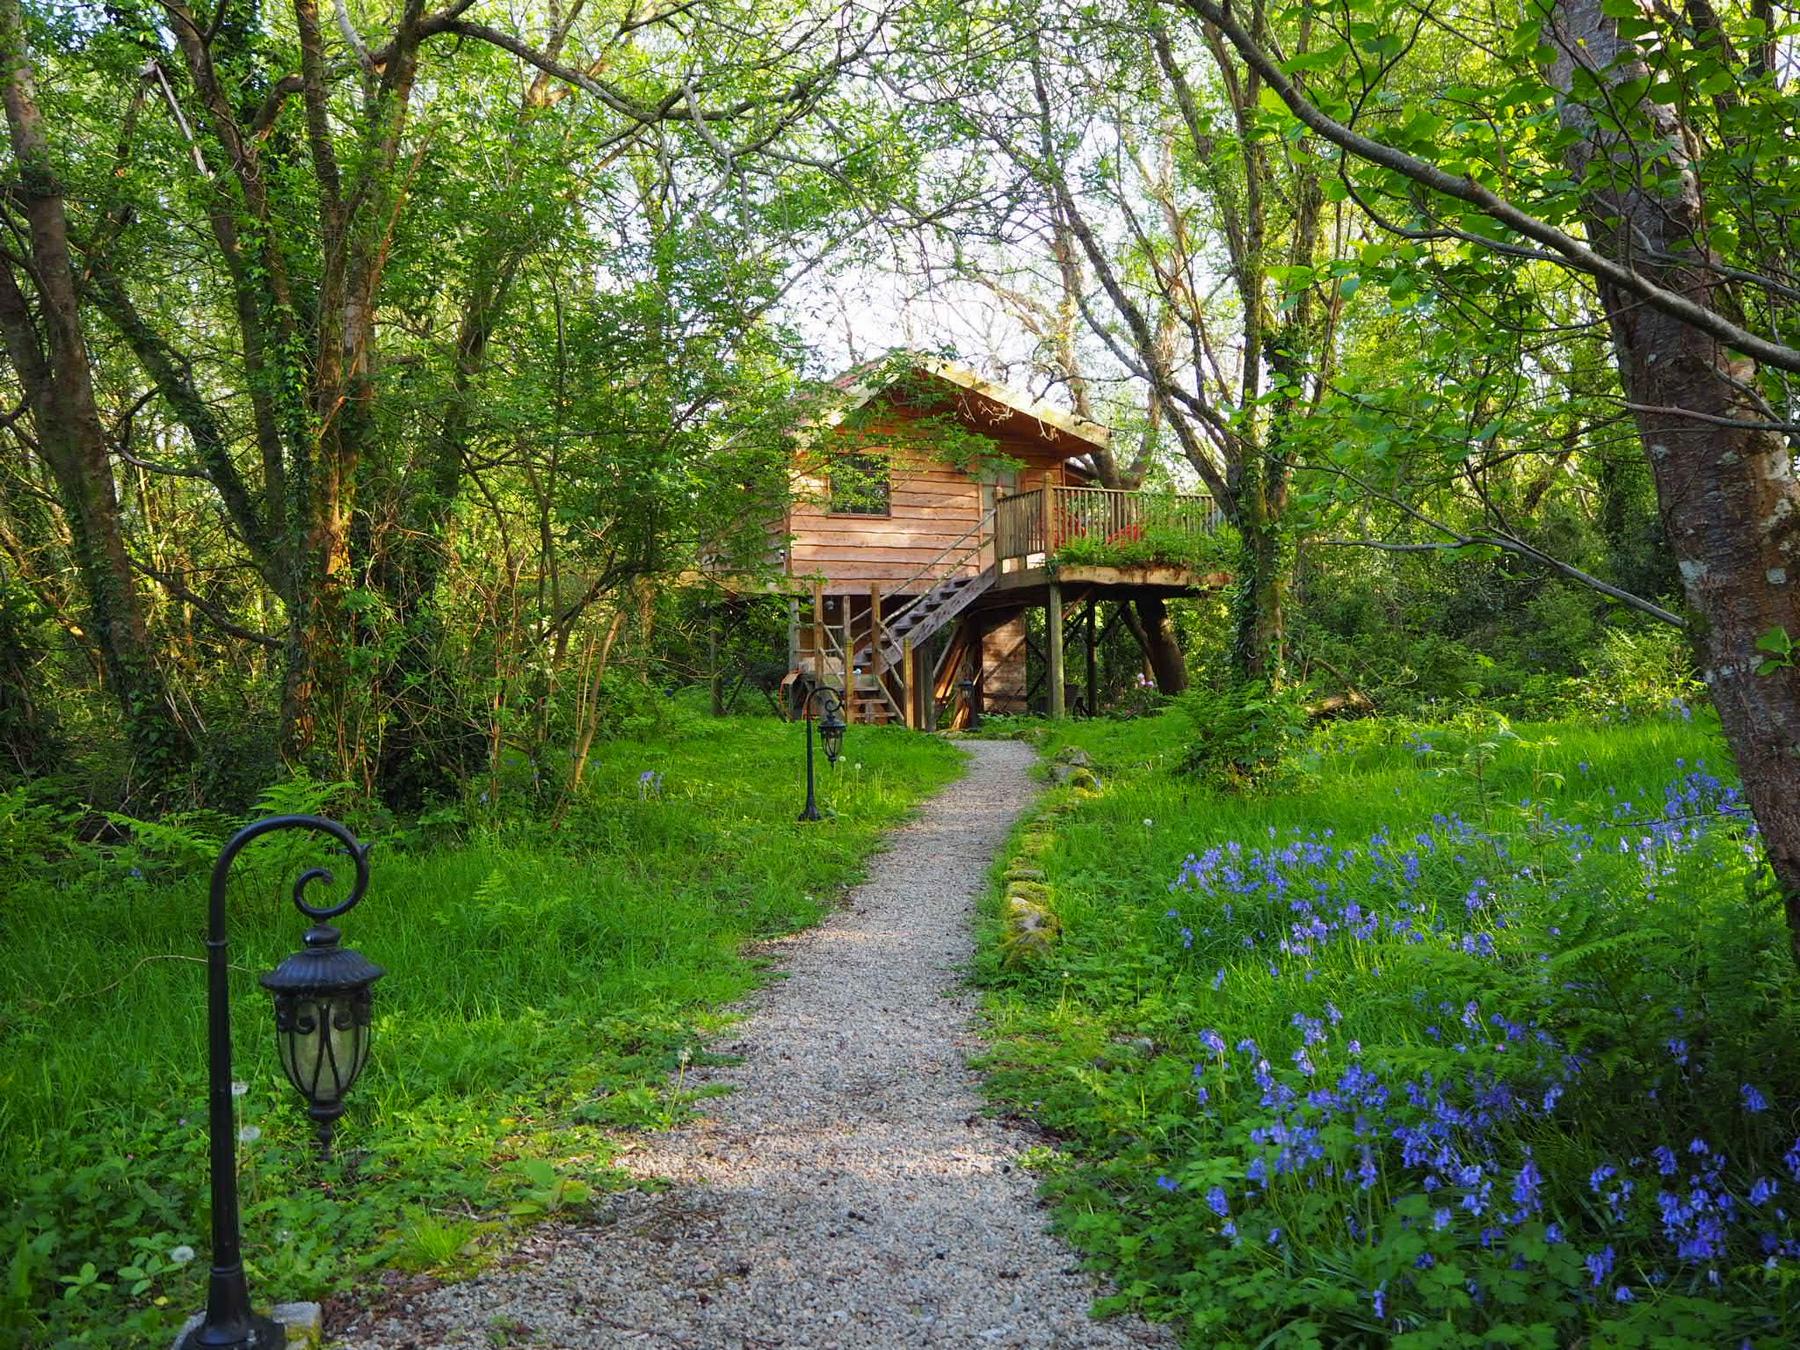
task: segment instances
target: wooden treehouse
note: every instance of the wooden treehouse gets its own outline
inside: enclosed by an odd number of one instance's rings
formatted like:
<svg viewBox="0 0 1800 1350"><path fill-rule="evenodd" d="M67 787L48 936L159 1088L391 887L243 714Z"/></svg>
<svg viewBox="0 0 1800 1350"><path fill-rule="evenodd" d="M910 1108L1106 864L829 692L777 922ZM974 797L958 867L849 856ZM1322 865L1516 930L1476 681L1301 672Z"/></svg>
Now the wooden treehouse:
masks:
<svg viewBox="0 0 1800 1350"><path fill-rule="evenodd" d="M1221 515L1209 496L1113 490L1097 486L1087 458L1108 445L1109 430L1004 388L952 363L921 357L902 375L854 373L839 380L845 404L801 458L798 489L783 521L790 607L788 684L814 681L850 691L847 714L852 720L903 723L917 728L962 727L973 712L1064 714L1084 693L1067 679L1071 640L1085 664L1086 706L1096 704L1097 616L1100 602L1198 594L1223 579L1182 565L1084 565L1059 554L1078 538L1106 545L1144 538L1145 530L1196 535L1217 529ZM971 433L985 450L973 460L943 447Z"/></svg>

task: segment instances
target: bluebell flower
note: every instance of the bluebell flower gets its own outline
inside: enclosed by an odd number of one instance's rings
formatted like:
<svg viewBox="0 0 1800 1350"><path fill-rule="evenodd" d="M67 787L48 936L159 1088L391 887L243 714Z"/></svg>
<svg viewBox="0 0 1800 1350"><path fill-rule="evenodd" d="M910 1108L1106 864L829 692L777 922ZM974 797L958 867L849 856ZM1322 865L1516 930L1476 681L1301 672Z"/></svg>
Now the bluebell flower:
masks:
<svg viewBox="0 0 1800 1350"><path fill-rule="evenodd" d="M1591 1278L1592 1287L1599 1288L1609 1277L1615 1265L1615 1252L1608 1244L1602 1251L1590 1254L1584 1258L1584 1264Z"/></svg>
<svg viewBox="0 0 1800 1350"><path fill-rule="evenodd" d="M1539 1192L1543 1178L1528 1148L1524 1162L1515 1179L1512 1191L1513 1200L1525 1213L1536 1213L1541 1207Z"/></svg>
<svg viewBox="0 0 1800 1350"><path fill-rule="evenodd" d="M1179 1188L1179 1181L1166 1175L1159 1175L1156 1179L1156 1184L1162 1189L1169 1192L1173 1192Z"/></svg>
<svg viewBox="0 0 1800 1350"><path fill-rule="evenodd" d="M1621 1285L1616 1289L1614 1297L1616 1302L1623 1303L1629 1303L1634 1301L1634 1296L1629 1286Z"/></svg>
<svg viewBox="0 0 1800 1350"><path fill-rule="evenodd" d="M1379 1320L1384 1320L1386 1315L1386 1282L1382 1281L1372 1292L1372 1304L1375 1317Z"/></svg>
<svg viewBox="0 0 1800 1350"><path fill-rule="evenodd" d="M1453 1217L1452 1211L1447 1208L1439 1208L1433 1211L1432 1220L1433 1231L1442 1231L1451 1225Z"/></svg>
<svg viewBox="0 0 1800 1350"><path fill-rule="evenodd" d="M1741 1096L1744 1109L1751 1113L1759 1113L1765 1111L1768 1107L1768 1102L1762 1093L1753 1085L1746 1083L1741 1086Z"/></svg>
<svg viewBox="0 0 1800 1350"><path fill-rule="evenodd" d="M1230 1211L1228 1198L1222 1186L1214 1185L1206 1194L1205 1201L1214 1214L1220 1217L1227 1217Z"/></svg>

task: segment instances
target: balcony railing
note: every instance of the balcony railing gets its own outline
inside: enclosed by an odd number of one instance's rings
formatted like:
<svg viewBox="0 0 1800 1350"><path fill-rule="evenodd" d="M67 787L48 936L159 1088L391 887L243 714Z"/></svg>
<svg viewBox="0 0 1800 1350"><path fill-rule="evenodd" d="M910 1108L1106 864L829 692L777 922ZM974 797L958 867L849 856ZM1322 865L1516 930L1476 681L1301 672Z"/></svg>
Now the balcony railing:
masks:
<svg viewBox="0 0 1800 1350"><path fill-rule="evenodd" d="M1012 559L1054 554L1061 546L1076 538L1090 538L1105 543L1124 543L1141 539L1150 532L1198 535L1216 530L1225 517L1209 495L1153 493L1101 488L1052 486L1005 497L997 503L994 522L995 556L1002 565Z"/></svg>

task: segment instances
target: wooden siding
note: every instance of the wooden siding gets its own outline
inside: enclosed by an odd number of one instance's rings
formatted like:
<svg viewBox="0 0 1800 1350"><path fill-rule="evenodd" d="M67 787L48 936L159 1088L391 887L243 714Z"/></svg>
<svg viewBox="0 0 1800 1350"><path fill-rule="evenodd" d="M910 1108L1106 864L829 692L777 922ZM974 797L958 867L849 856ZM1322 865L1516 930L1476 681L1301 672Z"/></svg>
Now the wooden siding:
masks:
<svg viewBox="0 0 1800 1350"><path fill-rule="evenodd" d="M881 583L884 593L903 595L926 591L934 581L955 572L976 572L992 563L991 549L974 552L980 537L972 532L983 517L983 488L978 479L946 463L925 459L913 448L893 453L889 515L831 514L827 508L829 471L804 477L785 521L790 541L786 571L794 577L822 576L827 594L867 594L871 582ZM999 453L1022 462L1017 490L1025 491L1075 478L1064 470L1062 457L1078 448L1071 437L1059 436L1057 445L1019 436L1009 427L998 434L986 427Z"/></svg>
<svg viewBox="0 0 1800 1350"><path fill-rule="evenodd" d="M1022 616L1015 616L983 631L981 639L981 669L983 715L1013 715L1027 712L1027 653L1025 624Z"/></svg>

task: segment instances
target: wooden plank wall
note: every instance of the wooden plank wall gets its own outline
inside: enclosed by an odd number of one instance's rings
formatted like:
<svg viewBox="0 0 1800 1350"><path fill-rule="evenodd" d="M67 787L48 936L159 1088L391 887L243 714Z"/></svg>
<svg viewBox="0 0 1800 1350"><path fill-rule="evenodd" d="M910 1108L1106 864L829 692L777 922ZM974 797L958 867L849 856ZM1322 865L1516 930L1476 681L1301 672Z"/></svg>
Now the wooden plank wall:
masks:
<svg viewBox="0 0 1800 1350"><path fill-rule="evenodd" d="M882 582L885 594L928 566L981 519L979 484L948 466L913 462L894 464L889 516L829 514L826 501L796 501L790 514L789 529L793 536L788 570L795 576L824 574L827 592L867 594L870 582ZM929 588L929 583L918 583L906 593ZM823 482L817 495L825 497Z"/></svg>
<svg viewBox="0 0 1800 1350"><path fill-rule="evenodd" d="M915 449L894 452L889 516L831 514L828 509L828 472L803 481L785 522L791 538L787 572L795 577L824 576L826 593L867 595L870 582L881 582L885 594L912 594L929 588L930 580L911 580L953 546L958 554L976 541L956 542L982 519L982 489L976 479L950 465L922 458ZM1024 462L1018 486L1021 491L1066 480L1062 457L1083 448L1070 437L1057 446L1009 427L1004 431L987 430L1000 452ZM976 572L993 562L989 557L970 560L960 571ZM936 575L949 574L946 565Z"/></svg>
<svg viewBox="0 0 1800 1350"><path fill-rule="evenodd" d="M1019 615L985 631L981 643L983 698L983 712L998 715L1028 712L1027 702L1026 633L1023 616Z"/></svg>

